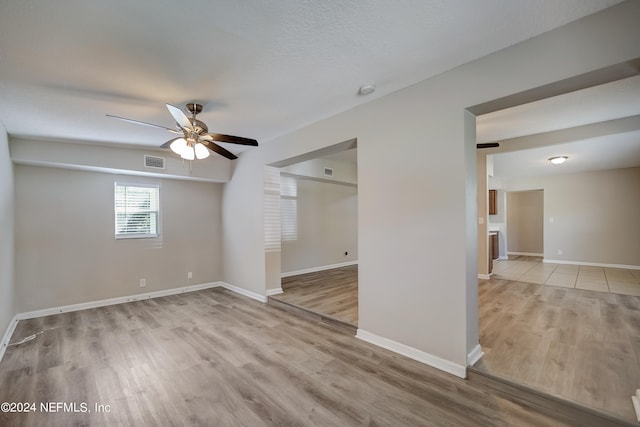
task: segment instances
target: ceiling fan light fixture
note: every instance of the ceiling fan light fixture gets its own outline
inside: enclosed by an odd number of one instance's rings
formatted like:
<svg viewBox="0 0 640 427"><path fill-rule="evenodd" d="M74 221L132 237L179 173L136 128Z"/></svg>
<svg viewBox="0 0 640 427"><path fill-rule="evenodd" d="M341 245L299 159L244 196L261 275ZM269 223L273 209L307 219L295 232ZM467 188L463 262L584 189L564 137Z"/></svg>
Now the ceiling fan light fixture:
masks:
<svg viewBox="0 0 640 427"><path fill-rule="evenodd" d="M201 143L196 143L194 147L195 155L196 159L203 159L207 158L210 154L208 149Z"/></svg>
<svg viewBox="0 0 640 427"><path fill-rule="evenodd" d="M565 162L568 158L568 156L555 156L548 159L551 163L555 165L559 165Z"/></svg>
<svg viewBox="0 0 640 427"><path fill-rule="evenodd" d="M195 159L195 155L194 148L191 146L189 146L187 145L181 154L181 157L186 160L193 160Z"/></svg>
<svg viewBox="0 0 640 427"><path fill-rule="evenodd" d="M183 138L179 138L175 140L170 144L170 149L175 153L179 155L181 155L183 152L187 147L187 141Z"/></svg>

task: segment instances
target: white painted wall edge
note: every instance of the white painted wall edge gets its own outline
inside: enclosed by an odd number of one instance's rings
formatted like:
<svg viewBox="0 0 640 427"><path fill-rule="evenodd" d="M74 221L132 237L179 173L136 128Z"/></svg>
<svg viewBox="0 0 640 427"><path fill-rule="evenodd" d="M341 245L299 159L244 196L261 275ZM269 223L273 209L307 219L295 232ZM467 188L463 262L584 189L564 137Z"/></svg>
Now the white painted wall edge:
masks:
<svg viewBox="0 0 640 427"><path fill-rule="evenodd" d="M17 325L18 321L51 315L119 304L173 295L218 287L222 287L239 294L246 296L264 303L267 302L267 298L264 296L224 282L213 282L201 284L181 287L141 294L113 298L69 305L49 308L16 314L8 326L0 344L0 363Z"/></svg>
<svg viewBox="0 0 640 427"><path fill-rule="evenodd" d="M544 259L543 258L543 263L565 264L574 265L579 265L599 267L615 268L635 270L640 270L640 266L638 265L609 264L603 263L597 263L574 261L545 259Z"/></svg>
<svg viewBox="0 0 640 427"><path fill-rule="evenodd" d="M467 356L467 364L468 366L472 366L481 359L484 355L480 344L479 344L474 347L474 348Z"/></svg>
<svg viewBox="0 0 640 427"><path fill-rule="evenodd" d="M283 289L281 287L279 288L270 289L266 290L266 296L268 296L280 294L284 293Z"/></svg>
<svg viewBox="0 0 640 427"><path fill-rule="evenodd" d="M358 265L358 260L354 260L356 261L351 261L347 262L310 268L304 269L288 272L283 272L281 275L282 278L294 276L304 274L322 271L332 269L354 265Z"/></svg>
<svg viewBox="0 0 640 427"><path fill-rule="evenodd" d="M420 362L461 378L466 378L466 367L438 357L414 348L398 342L388 339L360 329L357 329L356 338L357 338Z"/></svg>

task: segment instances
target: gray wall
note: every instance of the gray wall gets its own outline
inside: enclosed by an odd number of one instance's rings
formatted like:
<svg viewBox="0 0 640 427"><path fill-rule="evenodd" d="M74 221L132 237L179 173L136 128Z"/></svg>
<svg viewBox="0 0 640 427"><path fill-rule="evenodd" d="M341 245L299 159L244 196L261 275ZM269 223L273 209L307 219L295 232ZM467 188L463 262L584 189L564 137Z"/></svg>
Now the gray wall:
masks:
<svg viewBox="0 0 640 427"><path fill-rule="evenodd" d="M266 285L262 209L263 190L262 167L354 138L358 140L359 329L434 356L440 361L465 367L467 355L477 343L477 281L477 199L475 139L465 132L465 109L472 106L635 58L640 56L640 25L640 2L627 2L454 69L277 138L255 150L245 152L235 164L232 178L223 190L223 209L225 260L224 267L225 281L254 292L264 294Z"/></svg>
<svg viewBox="0 0 640 427"><path fill-rule="evenodd" d="M18 165L15 169L16 296L17 300L17 311L21 312L167 289L194 284L214 282L222 279L221 217L220 206L221 184L193 182ZM114 209L113 205L114 181L133 183L158 183L160 187L161 211L161 236L157 239L133 239L115 240L114 235ZM146 277L147 287L141 288L138 281ZM187 280L187 271L193 272L193 279Z"/></svg>
<svg viewBox="0 0 640 427"><path fill-rule="evenodd" d="M544 258L550 260L640 266L640 167L620 169L508 181L504 183L508 190L518 190L536 188L544 188ZM511 223L507 232L511 235Z"/></svg>
<svg viewBox="0 0 640 427"><path fill-rule="evenodd" d="M507 202L507 220L508 232L507 247L509 253L543 254L544 248L543 230L544 220L544 192L540 190L510 192L506 194Z"/></svg>
<svg viewBox="0 0 640 427"><path fill-rule="evenodd" d="M283 273L353 261L357 260L357 188L352 186L323 182L307 179L297 179L298 233L297 240L291 241L282 241L282 249L281 260ZM347 257L343 254L348 251Z"/></svg>
<svg viewBox="0 0 640 427"><path fill-rule="evenodd" d="M14 187L13 166L9 156L8 139L6 130L0 121L0 339L1 339L15 313L14 298Z"/></svg>

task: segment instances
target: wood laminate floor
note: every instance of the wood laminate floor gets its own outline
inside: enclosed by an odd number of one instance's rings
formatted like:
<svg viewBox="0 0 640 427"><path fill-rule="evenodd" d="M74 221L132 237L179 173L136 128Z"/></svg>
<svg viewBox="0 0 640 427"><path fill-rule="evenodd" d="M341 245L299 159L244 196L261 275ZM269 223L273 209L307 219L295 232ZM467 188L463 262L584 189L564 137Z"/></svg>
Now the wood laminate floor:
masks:
<svg viewBox="0 0 640 427"><path fill-rule="evenodd" d="M640 385L640 297L495 279L479 281L479 317L480 343L485 354L475 368L533 388L631 421L636 421L630 397Z"/></svg>
<svg viewBox="0 0 640 427"><path fill-rule="evenodd" d="M519 404L479 384L457 378L369 344L330 327L219 288L21 321L12 337L14 342L32 334L38 334L34 340L8 348L0 367L0 402L39 402L64 403L80 412L43 413L40 409L27 413L0 413L0 426L15 426L303 426L569 426L525 404ZM108 411L96 412L95 404L108 406ZM91 412L81 412L83 402Z"/></svg>
<svg viewBox="0 0 640 427"><path fill-rule="evenodd" d="M627 296L562 287L495 279L479 282L479 318L480 341L485 355L476 368L488 373L567 400L630 420L635 419L630 397L640 385L640 297ZM327 314L353 322L358 320L346 317L342 311L346 301L357 310L357 266L283 278L284 293L276 297L315 312ZM540 258L518 256L510 261L544 266Z"/></svg>
<svg viewBox="0 0 640 427"><path fill-rule="evenodd" d="M283 293L270 297L276 300L290 304L357 326L358 320L358 265L354 265L334 269L283 278L282 283Z"/></svg>

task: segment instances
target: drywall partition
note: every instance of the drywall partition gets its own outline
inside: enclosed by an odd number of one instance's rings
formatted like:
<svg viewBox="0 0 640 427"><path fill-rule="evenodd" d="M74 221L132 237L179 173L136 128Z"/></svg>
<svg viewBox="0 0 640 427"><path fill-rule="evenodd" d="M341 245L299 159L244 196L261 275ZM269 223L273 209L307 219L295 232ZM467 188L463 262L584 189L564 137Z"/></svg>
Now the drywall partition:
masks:
<svg viewBox="0 0 640 427"><path fill-rule="evenodd" d="M221 184L183 181L69 170L54 168L16 165L15 170L16 290L17 311L23 312L152 292L219 281L222 277L221 217L220 207ZM114 220L114 181L132 184L158 184L160 188L160 237L151 239L115 239ZM140 287L140 279L146 279L146 287ZM188 272L192 272L192 278L188 279Z"/></svg>
<svg viewBox="0 0 640 427"><path fill-rule="evenodd" d="M527 191L516 191L507 193L507 222L509 229L507 243L510 253L525 255L542 256L544 249L544 241L543 237L544 233L544 194L543 190L529 190Z"/></svg>
<svg viewBox="0 0 640 427"><path fill-rule="evenodd" d="M537 188L544 188L544 258L548 261L554 261L626 266L640 268L640 187L640 168L627 168L592 172L505 181L506 190L516 191ZM513 232L509 224L509 235Z"/></svg>
<svg viewBox="0 0 640 427"><path fill-rule="evenodd" d="M282 274L357 261L357 186L331 183L302 178L282 177L292 179L296 184L296 196L282 200L291 203L285 208L283 204L283 220L289 222L295 221L294 224L283 224L283 230L296 231L282 234ZM289 208L296 209L288 215L284 215L284 210Z"/></svg>
<svg viewBox="0 0 640 427"><path fill-rule="evenodd" d="M468 354L477 349L477 313L468 302L477 290L477 233L475 143L464 127L473 121L465 115L465 109L498 98L640 57L640 2L627 2L475 61L275 139L254 150L242 154L223 193L223 212L225 257L224 270L225 282L264 294L265 280L262 221L262 165L270 164L355 137L358 141L359 336L457 375L464 376Z"/></svg>
<svg viewBox="0 0 640 427"><path fill-rule="evenodd" d="M3 125L0 121L0 340L1 340L8 328L13 317L16 313L14 302L14 185L13 166L9 156L8 137ZM4 342L0 341L0 359L4 351L2 347Z"/></svg>

